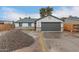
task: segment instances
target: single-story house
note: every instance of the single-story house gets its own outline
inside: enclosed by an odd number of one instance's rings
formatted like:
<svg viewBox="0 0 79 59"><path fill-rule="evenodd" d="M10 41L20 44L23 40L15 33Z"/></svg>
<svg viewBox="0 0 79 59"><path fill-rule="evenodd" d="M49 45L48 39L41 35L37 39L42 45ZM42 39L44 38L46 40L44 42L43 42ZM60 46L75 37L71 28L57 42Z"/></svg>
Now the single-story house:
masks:
<svg viewBox="0 0 79 59"><path fill-rule="evenodd" d="M21 17L20 20L19 20L15 22L14 23L16 28L22 28L20 29L29 28L34 28L35 24L36 19L37 20L36 18L32 18L28 17L27 19L27 17L23 19Z"/></svg>
<svg viewBox="0 0 79 59"><path fill-rule="evenodd" d="M21 19L15 22L15 27L19 27L24 28L31 27L35 28L36 31L51 31L56 32L54 31L58 32L62 32L63 30L63 21L62 21L57 17L51 15L47 15L49 16L46 16L42 18L37 19L27 18Z"/></svg>

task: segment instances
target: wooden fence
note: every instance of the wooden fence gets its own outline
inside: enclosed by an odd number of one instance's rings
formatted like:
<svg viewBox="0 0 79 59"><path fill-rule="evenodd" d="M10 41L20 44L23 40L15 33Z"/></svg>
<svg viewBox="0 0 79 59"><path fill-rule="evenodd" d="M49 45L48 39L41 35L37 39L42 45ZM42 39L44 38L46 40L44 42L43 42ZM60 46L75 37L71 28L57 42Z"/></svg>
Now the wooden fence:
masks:
<svg viewBox="0 0 79 59"><path fill-rule="evenodd" d="M0 31L6 31L14 29L16 27L12 24L0 24Z"/></svg>
<svg viewBox="0 0 79 59"><path fill-rule="evenodd" d="M64 30L67 30L71 32L78 31L79 33L79 24L78 24L66 23L68 24L64 24Z"/></svg>

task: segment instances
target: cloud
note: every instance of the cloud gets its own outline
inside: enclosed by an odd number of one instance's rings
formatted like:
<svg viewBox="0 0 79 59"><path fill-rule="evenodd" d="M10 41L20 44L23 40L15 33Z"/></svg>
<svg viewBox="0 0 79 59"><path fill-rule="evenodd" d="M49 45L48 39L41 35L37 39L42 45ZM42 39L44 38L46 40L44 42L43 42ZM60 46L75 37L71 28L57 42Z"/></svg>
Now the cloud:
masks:
<svg viewBox="0 0 79 59"><path fill-rule="evenodd" d="M33 13L31 14L27 14L28 18L30 15L30 17L35 18L40 18L40 17L39 13Z"/></svg>
<svg viewBox="0 0 79 59"><path fill-rule="evenodd" d="M33 18L39 18L40 17L39 13L33 13L27 14L19 12L17 11L19 10L9 7L2 7L1 10L2 10L1 14L3 14L3 17L1 18L12 21L14 20L15 21L19 20L19 17L24 18L25 17L29 17L29 16ZM61 17L68 17L70 15L75 16L79 16L79 7L74 6L72 7L63 7L65 6L61 7L60 8L59 10L55 10L53 11L53 15L54 15L60 18ZM1 16L0 15L0 17L1 17Z"/></svg>
<svg viewBox="0 0 79 59"><path fill-rule="evenodd" d="M4 12L2 14L4 15L3 18L4 19L12 21L16 21L19 20L19 17L24 18L25 17L29 17L29 16L33 18L39 18L40 17L38 13L28 14L17 12L19 11L13 8L3 7L1 10Z"/></svg>
<svg viewBox="0 0 79 59"><path fill-rule="evenodd" d="M61 7L61 9L60 10L56 10L53 12L53 16L54 15L58 17L67 17L71 15L74 16L78 16L79 18L79 7L74 6L72 7Z"/></svg>
<svg viewBox="0 0 79 59"><path fill-rule="evenodd" d="M19 20L19 17L23 18L26 17L26 14L14 12L5 12L5 19L9 20L13 21L11 20L15 21Z"/></svg>
<svg viewBox="0 0 79 59"><path fill-rule="evenodd" d="M15 21L19 20L19 17L24 18L25 17L29 17L30 16L32 18L39 18L39 14L26 14L14 12L10 12L12 13L7 13L6 15L6 19L10 20L14 20Z"/></svg>

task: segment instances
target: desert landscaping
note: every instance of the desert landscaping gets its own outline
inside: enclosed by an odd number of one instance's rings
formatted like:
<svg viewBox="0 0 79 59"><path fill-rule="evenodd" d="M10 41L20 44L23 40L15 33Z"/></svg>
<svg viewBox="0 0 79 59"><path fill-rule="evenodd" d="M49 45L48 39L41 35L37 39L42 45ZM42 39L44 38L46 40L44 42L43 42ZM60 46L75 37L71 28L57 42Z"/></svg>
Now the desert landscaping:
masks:
<svg viewBox="0 0 79 59"><path fill-rule="evenodd" d="M37 45L38 45L37 40L34 39L33 37L21 31L21 30L17 30L16 28L15 30L11 30L11 31L3 31L3 32L2 31L0 36L0 52L9 52L9 51L23 51L18 49L26 48L25 52L26 51L29 52L29 51L38 51L38 50L34 50L34 49L37 49ZM29 46L30 46L30 47ZM27 47L27 48L26 47ZM29 48L28 48L29 47Z"/></svg>
<svg viewBox="0 0 79 59"><path fill-rule="evenodd" d="M17 29L13 29L15 30L7 31L0 32L0 52L78 52L79 50L79 42L78 44L79 40L79 32L71 32L67 31L61 32L43 32L29 31Z"/></svg>

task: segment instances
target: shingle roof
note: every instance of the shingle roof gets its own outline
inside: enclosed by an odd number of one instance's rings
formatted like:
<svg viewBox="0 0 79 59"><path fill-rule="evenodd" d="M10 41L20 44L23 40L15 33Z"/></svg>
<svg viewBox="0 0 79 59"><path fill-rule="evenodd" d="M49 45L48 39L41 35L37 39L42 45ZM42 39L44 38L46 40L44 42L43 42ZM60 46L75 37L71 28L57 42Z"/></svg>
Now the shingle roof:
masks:
<svg viewBox="0 0 79 59"><path fill-rule="evenodd" d="M25 19L21 19L15 22L32 22L32 23L36 21L38 19L34 18L23 18Z"/></svg>
<svg viewBox="0 0 79 59"><path fill-rule="evenodd" d="M69 17L68 19L72 20L77 19L79 20L79 17Z"/></svg>
<svg viewBox="0 0 79 59"><path fill-rule="evenodd" d="M79 17L69 17L63 20L66 22L77 21L79 21Z"/></svg>

